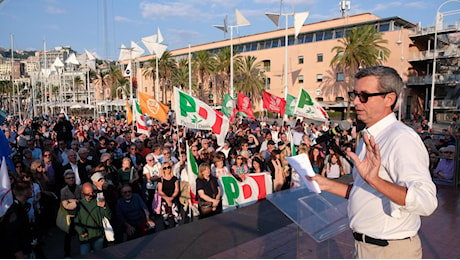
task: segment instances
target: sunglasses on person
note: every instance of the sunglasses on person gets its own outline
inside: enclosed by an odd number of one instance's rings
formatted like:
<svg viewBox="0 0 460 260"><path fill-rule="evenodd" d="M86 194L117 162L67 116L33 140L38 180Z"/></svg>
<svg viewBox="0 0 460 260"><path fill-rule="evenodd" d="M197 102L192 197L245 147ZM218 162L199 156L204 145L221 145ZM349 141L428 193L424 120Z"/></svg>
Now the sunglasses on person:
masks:
<svg viewBox="0 0 460 260"><path fill-rule="evenodd" d="M166 166L162 168L164 169L163 170L171 169L171 166Z"/></svg>
<svg viewBox="0 0 460 260"><path fill-rule="evenodd" d="M387 92L369 93L363 92L359 93L355 91L350 91L348 93L350 100L354 100L357 96L358 97L361 103L367 103L369 98L369 97L386 95L393 92Z"/></svg>

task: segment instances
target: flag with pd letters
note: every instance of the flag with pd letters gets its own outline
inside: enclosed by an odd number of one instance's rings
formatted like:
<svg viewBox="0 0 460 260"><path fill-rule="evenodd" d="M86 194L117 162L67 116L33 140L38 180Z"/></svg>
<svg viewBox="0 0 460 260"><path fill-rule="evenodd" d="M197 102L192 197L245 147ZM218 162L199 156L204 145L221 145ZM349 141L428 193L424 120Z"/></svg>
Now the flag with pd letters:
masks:
<svg viewBox="0 0 460 260"><path fill-rule="evenodd" d="M141 111L149 116L158 120L163 123L167 123L169 107L157 101L151 96L145 93L139 91L138 93Z"/></svg>
<svg viewBox="0 0 460 260"><path fill-rule="evenodd" d="M319 121L323 121L323 122L328 120L328 115L324 109L314 100L310 96L307 91L302 88L301 87L299 95L297 99L297 103L294 112L296 114L299 116L303 116L303 117Z"/></svg>
<svg viewBox="0 0 460 260"><path fill-rule="evenodd" d="M210 130L216 135L218 146L223 146L229 127L229 119L221 112L213 109L204 102L189 95L175 87L174 90L174 97L175 105L174 103L177 124L193 129Z"/></svg>
<svg viewBox="0 0 460 260"><path fill-rule="evenodd" d="M252 105L249 97L246 96L240 93L238 93L237 108L239 112L243 112L253 120L255 120L255 117L252 109Z"/></svg>
<svg viewBox="0 0 460 260"><path fill-rule="evenodd" d="M278 97L269 93L265 90L263 93L263 108L273 112L278 113L282 116L284 116L285 112L286 101L284 98Z"/></svg>

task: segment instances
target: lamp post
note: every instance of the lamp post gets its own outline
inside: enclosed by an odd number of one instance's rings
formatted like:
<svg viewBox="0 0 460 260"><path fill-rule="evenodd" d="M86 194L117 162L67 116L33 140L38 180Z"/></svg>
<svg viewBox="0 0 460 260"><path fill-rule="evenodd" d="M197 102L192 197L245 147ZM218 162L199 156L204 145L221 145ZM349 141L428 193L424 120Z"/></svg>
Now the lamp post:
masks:
<svg viewBox="0 0 460 260"><path fill-rule="evenodd" d="M458 0L448 0L440 5L437 10L436 15L436 22L434 35L433 62L432 78L431 95L430 104L429 123L429 127L431 128L433 127L434 101L435 89L436 71L437 39L437 37L438 29L442 29L443 16L446 15L451 15L460 13L460 10L457 10L449 11L441 13L440 10L443 6L449 3L454 2L460 3L460 1ZM440 27L442 28L437 28Z"/></svg>
<svg viewBox="0 0 460 260"><path fill-rule="evenodd" d="M379 60L381 65L384 65L384 61L385 57L384 53L382 49L379 49L378 53L377 60Z"/></svg>
<svg viewBox="0 0 460 260"><path fill-rule="evenodd" d="M250 22L241 14L239 10L235 8L236 25L231 25L227 27L230 28L230 95L233 99L234 97L234 84L233 80L234 76L233 55L233 28L237 28L241 26L245 26L250 25ZM224 24L223 26L215 25L213 26L225 32L227 32L226 18L225 20L224 18Z"/></svg>

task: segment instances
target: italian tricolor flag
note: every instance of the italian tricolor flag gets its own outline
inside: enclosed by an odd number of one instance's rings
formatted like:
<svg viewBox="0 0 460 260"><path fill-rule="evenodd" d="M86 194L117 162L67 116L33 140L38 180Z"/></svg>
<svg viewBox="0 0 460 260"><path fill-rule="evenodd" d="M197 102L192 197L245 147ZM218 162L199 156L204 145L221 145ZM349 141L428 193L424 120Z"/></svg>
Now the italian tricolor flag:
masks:
<svg viewBox="0 0 460 260"><path fill-rule="evenodd" d="M195 158L191 152L191 147L189 147L188 143L186 143L187 163L187 172L190 190L191 200L192 204L197 204L196 197L196 180L198 177L198 166L196 162Z"/></svg>
<svg viewBox="0 0 460 260"><path fill-rule="evenodd" d="M146 134L144 135L150 136L150 134L148 130L147 125L146 123L143 115L138 102L136 100L135 103L135 112L134 110L136 124L137 128L137 132L141 134Z"/></svg>

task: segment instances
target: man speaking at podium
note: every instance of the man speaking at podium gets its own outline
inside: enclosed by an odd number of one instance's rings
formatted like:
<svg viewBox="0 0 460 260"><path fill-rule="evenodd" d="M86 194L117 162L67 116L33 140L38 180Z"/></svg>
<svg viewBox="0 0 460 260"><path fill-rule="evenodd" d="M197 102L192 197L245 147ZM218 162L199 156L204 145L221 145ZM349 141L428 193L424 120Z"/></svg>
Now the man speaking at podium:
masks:
<svg viewBox="0 0 460 260"><path fill-rule="evenodd" d="M429 158L426 148L417 133L407 126L397 120L393 112L403 85L402 79L392 67L376 66L360 70L355 76L357 80L354 91L350 92L350 100L354 102L358 118L365 123L364 135L358 146L356 154L351 152L348 154L356 164L353 170L354 183L350 185L339 183L318 175L307 179L317 181L321 189L349 199L348 208L349 224L355 239L355 247L354 256L358 258L422 258L422 248L418 233L421 223L420 216L428 216L437 208L436 188L429 174Z"/></svg>

